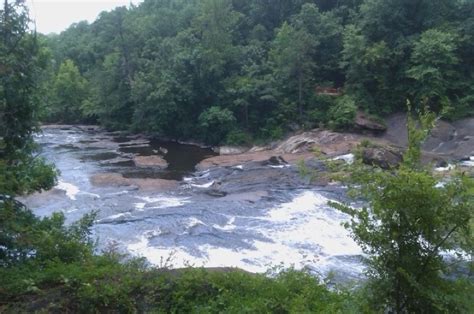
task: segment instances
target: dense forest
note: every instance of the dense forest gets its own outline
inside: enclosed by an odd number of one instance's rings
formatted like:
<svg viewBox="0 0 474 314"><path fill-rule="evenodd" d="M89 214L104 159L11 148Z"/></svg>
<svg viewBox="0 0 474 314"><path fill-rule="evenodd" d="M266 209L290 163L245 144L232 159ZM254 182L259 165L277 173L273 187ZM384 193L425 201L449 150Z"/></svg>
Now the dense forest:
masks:
<svg viewBox="0 0 474 314"><path fill-rule="evenodd" d="M406 109L407 100L420 106L426 106L452 120L474 113L474 2L461 0L338 0L254 0L146 0L138 6L124 7L102 13L94 23L81 22L73 25L59 35L42 36L41 41L47 69L44 75L42 98L44 106L43 118L47 121L68 123L97 122L107 128L152 133L162 137L194 139L213 144L222 143L239 144L259 139L278 138L292 130L322 126L340 129L350 127L356 109L380 116Z"/></svg>

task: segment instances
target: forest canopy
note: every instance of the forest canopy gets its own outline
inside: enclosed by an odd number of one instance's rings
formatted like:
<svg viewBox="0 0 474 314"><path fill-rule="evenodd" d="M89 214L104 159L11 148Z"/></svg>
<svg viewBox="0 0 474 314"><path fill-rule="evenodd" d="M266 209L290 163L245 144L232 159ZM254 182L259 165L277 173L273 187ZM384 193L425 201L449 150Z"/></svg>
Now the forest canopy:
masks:
<svg viewBox="0 0 474 314"><path fill-rule="evenodd" d="M73 25L59 35L44 36L41 40L50 57L43 96L44 120L58 122L98 122L107 128L145 132L172 138L192 138L215 144L222 142L237 144L252 140L278 138L290 130L320 126L340 125L331 112L352 112L358 109L381 116L404 110L407 98L414 104L423 104L453 120L474 113L474 2L461 0L291 0L146 0L138 6L120 7L110 12L102 12L94 23L81 22ZM319 90L336 89L345 95L344 102Z"/></svg>

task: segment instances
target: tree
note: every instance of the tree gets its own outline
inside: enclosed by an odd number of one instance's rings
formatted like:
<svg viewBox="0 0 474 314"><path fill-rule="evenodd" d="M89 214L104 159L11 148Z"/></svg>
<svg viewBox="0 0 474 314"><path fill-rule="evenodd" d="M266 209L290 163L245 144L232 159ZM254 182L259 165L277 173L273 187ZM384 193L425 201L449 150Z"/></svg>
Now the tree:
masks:
<svg viewBox="0 0 474 314"><path fill-rule="evenodd" d="M25 221L30 221L31 212L15 201L14 197L20 195L51 188L55 183L55 172L53 168L45 163L43 159L33 155L37 149L32 138L33 133L38 131L38 104L35 91L39 71L40 59L36 36L28 31L29 20L24 1L15 1L11 3L5 0L3 7L0 11L0 153L0 265L4 264L5 259L15 258L17 248L27 243L30 239L22 236L23 226L15 219L26 216Z"/></svg>
<svg viewBox="0 0 474 314"><path fill-rule="evenodd" d="M402 98L394 86L396 71L391 71L396 59L392 54L385 41L375 42L370 42L362 31L353 25L349 25L344 32L344 41L341 62L341 67L345 70L346 76L346 91L351 94L357 102L359 106L369 111L380 113L381 112L389 112L393 110Z"/></svg>
<svg viewBox="0 0 474 314"><path fill-rule="evenodd" d="M287 85L287 94L297 105L297 110L300 120L303 116L303 112L304 106L307 102L307 93L312 91L311 84L313 78L312 74L315 66L311 56L317 44L315 38L304 28L297 28L285 22L278 31L269 55L273 68L273 73L282 88Z"/></svg>
<svg viewBox="0 0 474 314"><path fill-rule="evenodd" d="M52 102L50 110L50 119L56 121L60 121L64 123L76 123L83 120L82 108L83 104L87 97L88 88L87 81L83 78L74 62L68 59L61 64L52 87Z"/></svg>
<svg viewBox="0 0 474 314"><path fill-rule="evenodd" d="M35 35L27 31L29 21L25 4L21 1L10 2L4 0L4 5L0 13L0 119L0 195L12 196L48 188L54 184L54 171L40 158L34 157L35 147L32 137L33 133L38 131L37 125L38 103L35 98L36 79L40 71L38 49Z"/></svg>
<svg viewBox="0 0 474 314"><path fill-rule="evenodd" d="M224 139L228 132L232 129L235 122L235 118L230 110L226 109L222 109L217 106L212 106L207 110L202 113L199 117L199 123L202 129L202 135L206 142L213 144L218 144Z"/></svg>
<svg viewBox="0 0 474 314"><path fill-rule="evenodd" d="M420 39L414 43L414 47L411 57L411 66L407 72L408 77L414 80L411 89L415 101L420 102L426 102L432 109L440 111L444 106L445 109L451 105L452 92L461 81L459 71L455 70L460 61L456 54L458 37L456 33L434 29L430 29L421 34Z"/></svg>
<svg viewBox="0 0 474 314"><path fill-rule="evenodd" d="M409 147L399 168L386 171L379 169L368 169L360 165L351 171L352 183L359 185L353 188L355 195L364 197L369 203L361 209L333 202L333 206L351 215L353 219L345 225L352 233L354 238L368 255L368 296L375 311L403 313L469 312L456 298L456 282L448 277L450 264L454 262L463 262L462 254L472 254L473 242L471 226L474 210L473 183L471 179L461 175L452 178L441 187L438 183L438 179L432 176L429 170L420 164L420 143L428 135L427 128L434 122L434 115L430 113L422 114L420 122L416 123L410 116L408 121L409 137ZM422 129L416 129L416 125L421 125ZM445 252L450 252L450 257L446 256Z"/></svg>

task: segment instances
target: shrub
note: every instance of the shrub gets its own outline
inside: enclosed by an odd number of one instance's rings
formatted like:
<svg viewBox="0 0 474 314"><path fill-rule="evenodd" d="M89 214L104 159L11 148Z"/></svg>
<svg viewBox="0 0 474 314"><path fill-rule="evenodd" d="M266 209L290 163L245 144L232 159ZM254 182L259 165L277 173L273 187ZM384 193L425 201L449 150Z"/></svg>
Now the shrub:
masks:
<svg viewBox="0 0 474 314"><path fill-rule="evenodd" d="M203 131L202 137L207 143L215 145L220 143L233 128L236 120L231 110L220 108L222 107L217 106L213 106L208 109L199 115L199 125Z"/></svg>
<svg viewBox="0 0 474 314"><path fill-rule="evenodd" d="M252 143L253 142L251 134L248 133L244 131L236 129L229 132L227 135L225 143L229 145L248 145Z"/></svg>

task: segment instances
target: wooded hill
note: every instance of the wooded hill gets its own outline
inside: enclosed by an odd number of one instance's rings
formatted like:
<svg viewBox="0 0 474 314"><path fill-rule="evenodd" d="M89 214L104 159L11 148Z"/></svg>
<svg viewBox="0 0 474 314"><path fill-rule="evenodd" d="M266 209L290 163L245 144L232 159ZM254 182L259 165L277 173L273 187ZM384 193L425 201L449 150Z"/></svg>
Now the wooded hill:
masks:
<svg viewBox="0 0 474 314"><path fill-rule="evenodd" d="M102 13L92 25L84 22L73 25L59 35L44 36L42 43L48 62L42 94L45 120L68 123L97 121L108 128L147 132L174 138L192 138L214 144L221 142L239 144L259 139L279 138L290 130L326 125L336 129L350 127L356 108L379 116L406 109L407 98L418 107L426 105L452 119L472 114L474 109L474 1L460 0L146 0L138 6L124 7ZM339 89L344 96L335 96L316 92L326 88Z"/></svg>

